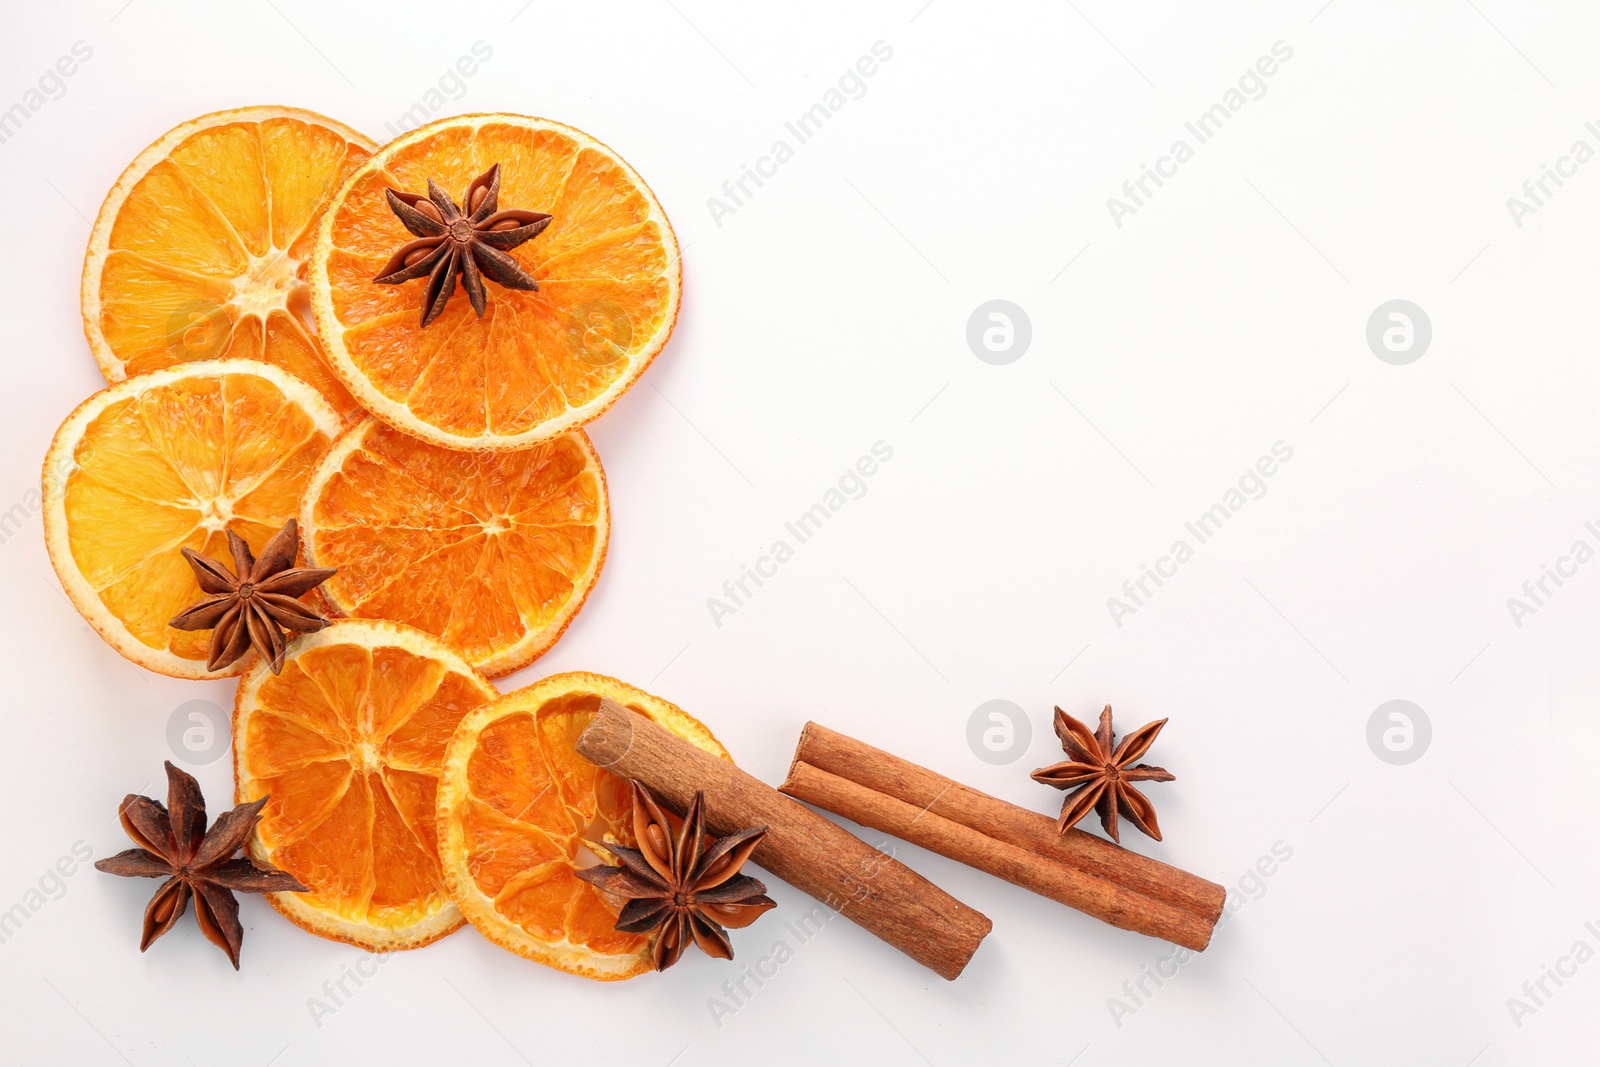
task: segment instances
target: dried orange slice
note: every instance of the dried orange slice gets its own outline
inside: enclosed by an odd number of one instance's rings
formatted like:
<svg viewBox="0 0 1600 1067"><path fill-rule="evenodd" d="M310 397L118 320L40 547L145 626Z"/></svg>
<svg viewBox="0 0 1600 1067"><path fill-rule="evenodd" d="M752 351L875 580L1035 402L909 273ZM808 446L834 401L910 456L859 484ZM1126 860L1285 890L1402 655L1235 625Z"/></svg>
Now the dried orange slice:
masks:
<svg viewBox="0 0 1600 1067"><path fill-rule="evenodd" d="M608 508L605 479L599 458L581 430L527 449L492 453L451 451L401 433L372 418L350 427L335 443L307 485L301 512L301 530L309 565L339 569L319 590L341 615L399 621L442 637L487 676L499 676L525 666L552 646L577 614L597 579L608 547Z"/></svg>
<svg viewBox="0 0 1600 1067"><path fill-rule="evenodd" d="M91 234L82 277L82 315L89 344L109 383L186 361L228 357L260 359L286 369L319 390L345 416L357 407L330 368L310 325L304 270L320 212L346 177L377 145L351 128L313 112L287 107L266 106L211 113L176 127L143 151L127 168L104 200Z"/></svg>
<svg viewBox="0 0 1600 1067"><path fill-rule="evenodd" d="M321 936L379 951L421 947L461 927L461 915L445 894L435 849L435 799L440 762L452 732L464 715L496 698L496 690L440 640L409 627L379 621L345 620L292 642L281 676L259 662L240 680L233 725L237 803L271 797L246 848L252 857L295 875L310 892L268 894L270 904L298 925Z"/></svg>
<svg viewBox="0 0 1600 1067"><path fill-rule="evenodd" d="M598 416L630 386L665 344L678 315L681 273L676 239L661 206L636 172L609 148L580 131L552 121L509 114L481 114L442 119L391 141L352 175L322 220L309 276L317 328L334 367L361 405L400 430L457 450L518 448L555 437ZM386 203L385 189L424 193L431 178L454 198L497 162L500 166L499 207L553 214L542 234L506 253L538 281L537 292L488 285L487 311L480 320L460 291L430 327L419 326L424 281L381 286L372 282L398 248L412 239Z"/></svg>
<svg viewBox="0 0 1600 1067"><path fill-rule="evenodd" d="M49 555L70 601L115 649L137 664L174 677L202 679L237 675L249 665L249 658L214 673L205 670L210 633L173 629L167 621L203 595L181 551L185 546L215 559L231 559L225 531L234 530L257 551L294 514L307 479L341 428L339 416L313 388L277 368L256 361L226 360L183 364L141 376L99 392L80 405L60 427L44 463L43 517Z"/></svg>
<svg viewBox="0 0 1600 1067"><path fill-rule="evenodd" d="M650 937L615 930L621 903L576 877L576 869L600 862L582 843L585 838L634 845L631 800L626 782L588 763L572 747L602 698L609 697L722 759L732 759L704 725L674 705L610 677L576 672L554 675L475 710L461 720L445 754L438 790L438 844L446 887L463 914L488 940L526 957L570 973L599 980L623 980L651 969Z"/></svg>

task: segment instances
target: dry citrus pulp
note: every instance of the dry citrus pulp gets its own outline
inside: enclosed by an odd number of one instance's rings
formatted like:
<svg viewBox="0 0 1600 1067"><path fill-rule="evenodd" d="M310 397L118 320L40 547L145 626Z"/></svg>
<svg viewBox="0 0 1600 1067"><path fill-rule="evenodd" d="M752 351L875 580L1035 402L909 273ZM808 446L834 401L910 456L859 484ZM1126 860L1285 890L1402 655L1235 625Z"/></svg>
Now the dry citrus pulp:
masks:
<svg viewBox="0 0 1600 1067"><path fill-rule="evenodd" d="M492 452L456 452L413 438L371 418L349 428L334 444L306 487L300 524L309 566L338 568L338 573L320 588L326 600L343 615L404 622L444 638L482 672L494 678L525 666L555 643L581 607L598 576L607 548L608 507L603 469L586 435L576 430L526 450Z"/></svg>
<svg viewBox="0 0 1600 1067"><path fill-rule="evenodd" d="M247 848L251 856L295 875L310 892L269 894L269 902L295 923L318 935L380 951L420 947L461 927L461 915L445 894L435 848L434 811L440 760L460 718L497 696L492 686L440 640L409 627L380 621L344 620L292 642L281 675L275 675L260 661L240 680L234 718L236 803L271 796Z"/></svg>
<svg viewBox="0 0 1600 1067"><path fill-rule="evenodd" d="M104 201L90 236L80 294L86 336L109 382L187 361L214 358L255 358L283 367L318 389L345 416L357 407L330 368L307 319L306 266L320 212L349 173L377 147L374 142L339 122L296 108L265 106L213 113L180 125L149 146L129 165Z"/></svg>
<svg viewBox="0 0 1600 1067"><path fill-rule="evenodd" d="M550 676L474 711L461 720L446 752L438 792L438 852L449 892L465 917L489 940L520 955L574 974L600 980L626 979L651 969L650 937L614 929L621 903L576 877L575 870L599 861L582 843L585 839L634 844L628 783L588 763L573 747L603 697L609 697L720 758L732 759L704 725L672 704L612 678L583 672Z"/></svg>
<svg viewBox="0 0 1600 1067"><path fill-rule="evenodd" d="M185 546L216 559L231 561L225 531L234 530L257 551L297 510L305 482L341 428L337 413L313 388L277 368L256 361L224 360L181 364L107 388L82 403L60 427L45 461L43 475L44 529L50 556L68 598L113 648L140 665L179 678L213 678L241 673L248 660L213 673L205 670L210 633L175 630L167 621L203 595L181 551Z"/></svg>
<svg viewBox="0 0 1600 1067"><path fill-rule="evenodd" d="M509 114L484 114L443 119L393 140L353 173L323 218L311 267L311 298L319 333L335 369L364 408L407 433L456 449L518 448L557 436L598 416L636 379L664 345L678 315L681 271L676 240L662 208L637 173L609 148L580 131L552 121ZM457 199L474 179L500 164L499 207L550 213L554 219L542 234L506 253L538 281L537 292L488 285L487 311L480 320L459 291L430 327L419 326L424 282L379 286L372 281L397 248L413 239L386 202L385 191L426 192L430 178Z"/></svg>

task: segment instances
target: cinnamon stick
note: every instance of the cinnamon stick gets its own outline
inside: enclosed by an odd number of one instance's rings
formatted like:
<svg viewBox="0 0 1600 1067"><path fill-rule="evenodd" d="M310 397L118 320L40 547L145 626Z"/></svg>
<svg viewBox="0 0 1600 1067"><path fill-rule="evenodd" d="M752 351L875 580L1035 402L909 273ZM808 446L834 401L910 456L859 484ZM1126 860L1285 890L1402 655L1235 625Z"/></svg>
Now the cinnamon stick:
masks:
<svg viewBox="0 0 1600 1067"><path fill-rule="evenodd" d="M992 926L989 919L834 823L734 766L704 751L610 699L605 699L574 745L580 755L615 774L641 782L680 811L688 807L696 790L704 791L709 831L720 836L757 825L768 826L767 834L751 857L754 863L818 900L949 980L958 976Z"/></svg>
<svg viewBox="0 0 1600 1067"><path fill-rule="evenodd" d="M809 765L999 841L1101 879L1150 899L1191 912L1212 927L1220 916L1226 892L1221 885L1075 829L1061 835L1053 818L995 798L872 746L812 722L803 729L795 754L795 763Z"/></svg>
<svg viewBox="0 0 1600 1067"><path fill-rule="evenodd" d="M1191 911L1143 895L1032 852L802 762L796 762L780 790L790 796L959 861L1122 928L1168 941L1196 951L1205 949L1214 925Z"/></svg>

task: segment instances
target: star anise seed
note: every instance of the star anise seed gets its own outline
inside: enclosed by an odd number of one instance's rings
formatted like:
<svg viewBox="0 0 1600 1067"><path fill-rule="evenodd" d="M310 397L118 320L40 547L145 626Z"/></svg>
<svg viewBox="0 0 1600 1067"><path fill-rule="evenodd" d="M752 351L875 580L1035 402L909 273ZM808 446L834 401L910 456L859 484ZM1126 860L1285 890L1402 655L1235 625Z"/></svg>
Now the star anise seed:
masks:
<svg viewBox="0 0 1600 1067"><path fill-rule="evenodd" d="M250 837L267 796L224 813L207 830L205 802L196 779L166 761L169 789L167 806L147 797L131 794L122 801L119 812L123 829L141 846L95 862L95 869L123 877L166 877L145 910L140 952L177 924L193 897L197 921L204 935L226 953L237 971L243 933L234 892L304 892L308 888L286 872L258 865L247 856L234 856Z"/></svg>
<svg viewBox="0 0 1600 1067"><path fill-rule="evenodd" d="M418 238L398 249L373 280L380 284L397 284L427 276L420 325L427 328L441 314L459 279L478 318L484 315L487 304L484 277L510 289L537 291L537 282L507 252L541 233L552 222L550 214L523 210L499 210L500 166L498 162L468 185L459 207L433 179L428 180L428 195L385 189L388 205L407 230Z"/></svg>
<svg viewBox="0 0 1600 1067"><path fill-rule="evenodd" d="M1139 781L1172 781L1176 777L1162 768L1133 763L1148 751L1168 719L1149 723L1115 743L1110 704L1101 713L1098 731L1092 733L1086 724L1056 707L1053 728L1071 759L1032 771L1033 780L1060 789L1073 789L1065 798L1057 829L1063 834L1093 809L1097 810L1107 834L1119 844L1118 819L1119 814L1151 838L1162 840L1153 804L1131 783Z"/></svg>
<svg viewBox="0 0 1600 1067"><path fill-rule="evenodd" d="M202 591L208 595L175 616L168 625L181 630L213 629L206 669L214 672L235 662L253 646L268 661L274 674L281 672L287 645L285 630L304 633L315 632L328 625L330 621L297 599L336 573L336 568L293 568L299 546L296 520L292 518L267 542L259 558L253 557L246 541L230 529L227 535L235 566L231 572L221 563L187 548L182 549Z"/></svg>
<svg viewBox="0 0 1600 1067"><path fill-rule="evenodd" d="M577 872L579 877L607 893L626 899L615 928L632 934L659 931L651 951L654 968L662 971L676 962L691 941L712 957L732 960L733 952L725 928L744 929L775 904L759 880L738 872L767 832L766 827L745 830L719 839L709 837L704 828L704 794L697 791L684 819L665 809L647 789L635 782L633 786L634 830L638 848L588 842L597 853L614 855L621 865L591 867Z"/></svg>

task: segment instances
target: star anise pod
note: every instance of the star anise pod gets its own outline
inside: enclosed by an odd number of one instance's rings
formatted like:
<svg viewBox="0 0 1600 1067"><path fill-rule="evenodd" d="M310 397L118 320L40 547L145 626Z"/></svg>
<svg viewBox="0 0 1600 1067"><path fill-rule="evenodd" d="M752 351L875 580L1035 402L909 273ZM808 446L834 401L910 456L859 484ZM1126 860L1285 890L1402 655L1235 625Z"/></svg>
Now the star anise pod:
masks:
<svg viewBox="0 0 1600 1067"><path fill-rule="evenodd" d="M147 797L131 794L122 801L119 812L123 829L141 846L95 862L97 871L128 877L166 877L145 910L140 952L177 924L193 896L197 921L205 937L224 950L237 971L243 933L234 892L304 892L308 888L286 872L260 866L246 856L233 855L249 840L267 796L224 812L207 831L205 802L196 779L166 761L169 789L167 806Z"/></svg>
<svg viewBox="0 0 1600 1067"><path fill-rule="evenodd" d="M235 565L231 572L221 563L187 548L181 549L206 596L175 616L168 625L181 630L213 629L207 668L211 672L230 665L253 647L269 661L273 673L280 673L287 645L284 630L315 633L330 622L298 599L337 572L333 568L293 568L298 548L297 520L291 518L266 544L259 559L253 556L246 541L230 529L228 539Z"/></svg>
<svg viewBox="0 0 1600 1067"><path fill-rule="evenodd" d="M1112 725L1112 708L1108 704L1100 715L1098 732L1091 732L1086 724L1056 707L1053 728L1071 759L1032 771L1033 780L1061 789L1075 789L1065 797L1058 827L1063 834L1095 808L1108 835L1119 844L1118 813L1154 840L1162 840L1153 805L1132 783L1140 781L1172 781L1176 777L1162 768L1133 763L1147 752L1168 719L1148 723L1116 743Z"/></svg>
<svg viewBox="0 0 1600 1067"><path fill-rule="evenodd" d="M730 960L734 953L724 928L744 928L775 905L758 879L737 873L767 832L767 827L749 829L715 840L705 832L703 793L697 791L684 819L664 809L649 791L635 782L633 786L634 828L638 848L589 842L597 852L615 855L621 866L594 866L577 872L579 877L607 893L628 899L617 920L617 930L636 934L659 930L652 951L653 966L662 971L677 961L691 940L710 956Z"/></svg>
<svg viewBox="0 0 1600 1067"><path fill-rule="evenodd" d="M486 277L506 288L537 291L536 281L507 252L537 235L549 225L552 215L526 210L498 210L501 166L497 163L469 184L459 207L433 179L429 179L427 196L388 189L384 192L391 209L409 232L419 238L400 247L373 280L380 284L397 284L427 276L420 326L429 326L442 312L459 279L478 318L484 316L487 299L482 278Z"/></svg>

